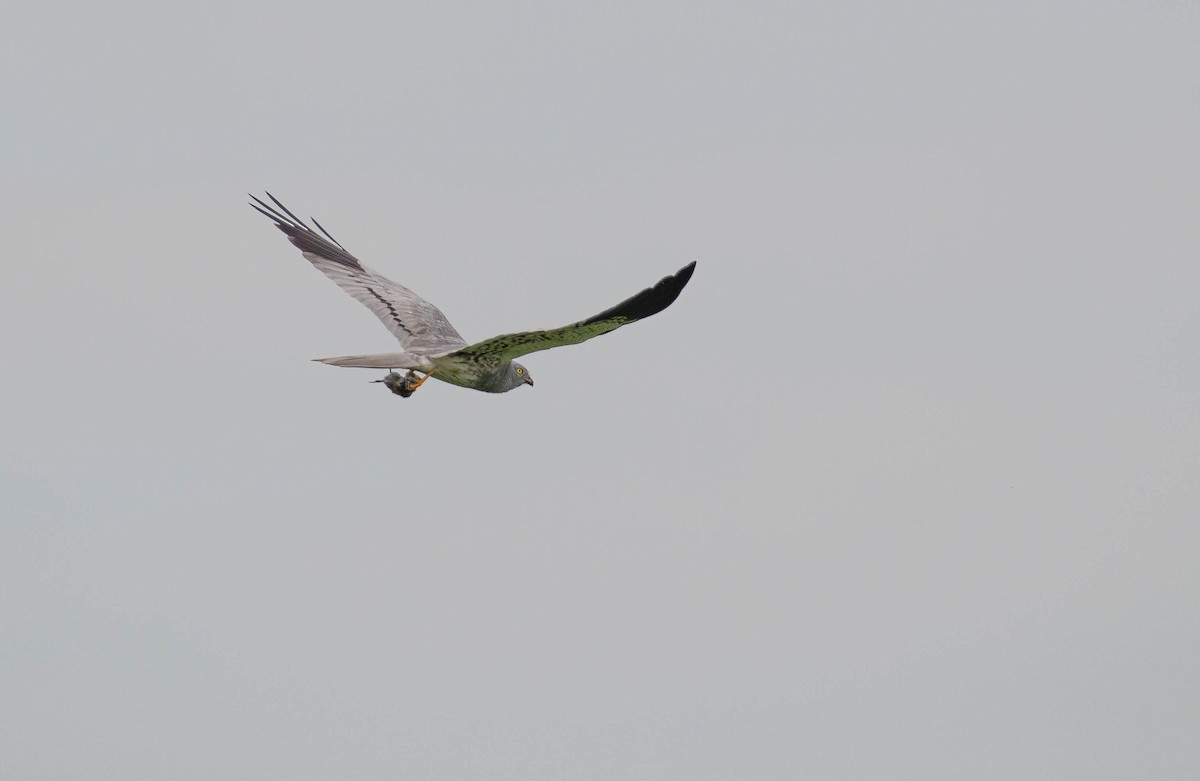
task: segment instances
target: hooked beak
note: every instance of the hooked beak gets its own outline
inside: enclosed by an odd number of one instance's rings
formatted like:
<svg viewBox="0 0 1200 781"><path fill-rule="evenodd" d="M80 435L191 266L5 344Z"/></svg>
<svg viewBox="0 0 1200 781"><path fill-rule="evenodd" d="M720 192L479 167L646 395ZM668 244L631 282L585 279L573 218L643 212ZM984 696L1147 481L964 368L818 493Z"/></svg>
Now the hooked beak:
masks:
<svg viewBox="0 0 1200 781"><path fill-rule="evenodd" d="M530 376L526 375L524 382L524 384L526 384L530 386L534 386L534 382Z"/></svg>

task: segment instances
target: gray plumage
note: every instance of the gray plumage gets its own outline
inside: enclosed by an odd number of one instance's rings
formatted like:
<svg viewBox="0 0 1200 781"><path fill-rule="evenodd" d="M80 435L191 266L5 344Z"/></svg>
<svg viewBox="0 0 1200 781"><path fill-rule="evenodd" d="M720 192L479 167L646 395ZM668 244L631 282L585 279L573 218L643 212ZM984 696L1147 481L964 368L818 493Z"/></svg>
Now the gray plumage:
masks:
<svg viewBox="0 0 1200 781"><path fill-rule="evenodd" d="M404 377L393 371L380 381L397 395L408 397L430 376L459 386L497 393L534 383L527 369L513 359L533 352L580 343L661 311L673 302L692 276L696 263L690 263L671 276L600 314L561 328L506 334L468 345L439 309L412 291L365 267L336 241L315 219L318 234L267 192L274 207L252 195L252 206L271 220L316 268L372 311L398 340L403 352L383 354L342 356L315 360L335 366L409 370Z"/></svg>

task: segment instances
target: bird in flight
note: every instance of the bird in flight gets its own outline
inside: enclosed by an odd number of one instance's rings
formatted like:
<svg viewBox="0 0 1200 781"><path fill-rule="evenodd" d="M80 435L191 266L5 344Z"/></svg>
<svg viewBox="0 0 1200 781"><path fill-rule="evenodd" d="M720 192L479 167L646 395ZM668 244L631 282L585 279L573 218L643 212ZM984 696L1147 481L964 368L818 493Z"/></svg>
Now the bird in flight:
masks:
<svg viewBox="0 0 1200 781"><path fill-rule="evenodd" d="M273 206L254 196L251 206L270 219L318 270L374 313L400 343L402 352L315 359L334 366L389 369L382 383L394 393L407 398L430 377L459 386L496 394L534 383L527 369L515 359L530 353L583 342L660 312L674 302L695 271L694 261L649 288L590 318L560 328L504 334L469 345L438 308L408 289L363 266L314 219L318 234L268 192ZM396 369L406 369L408 374L400 375Z"/></svg>

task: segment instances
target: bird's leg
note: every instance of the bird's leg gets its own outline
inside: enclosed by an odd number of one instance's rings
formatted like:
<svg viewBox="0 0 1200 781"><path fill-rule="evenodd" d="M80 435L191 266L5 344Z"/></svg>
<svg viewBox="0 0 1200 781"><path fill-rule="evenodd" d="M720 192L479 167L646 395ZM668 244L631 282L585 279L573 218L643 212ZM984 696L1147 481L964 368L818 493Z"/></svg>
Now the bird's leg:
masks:
<svg viewBox="0 0 1200 781"><path fill-rule="evenodd" d="M427 372L420 378L412 382L408 383L408 388L410 393L414 391L418 388L434 373L432 372ZM414 373L410 370L410 375Z"/></svg>

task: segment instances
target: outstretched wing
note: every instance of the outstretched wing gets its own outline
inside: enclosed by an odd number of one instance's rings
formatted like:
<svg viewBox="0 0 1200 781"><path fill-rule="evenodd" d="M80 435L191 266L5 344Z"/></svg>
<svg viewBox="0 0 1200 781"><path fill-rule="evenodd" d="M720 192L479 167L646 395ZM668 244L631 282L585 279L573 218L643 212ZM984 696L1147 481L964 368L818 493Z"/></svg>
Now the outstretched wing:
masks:
<svg viewBox="0 0 1200 781"><path fill-rule="evenodd" d="M460 349L455 354L474 358L488 362L506 362L527 354L561 346L577 344L658 313L673 303L692 276L696 263L692 262L671 276L666 277L656 284L613 307L588 319L561 328L501 335Z"/></svg>
<svg viewBox="0 0 1200 781"><path fill-rule="evenodd" d="M425 355L439 355L453 352L467 344L440 310L410 290L366 268L340 245L320 224L313 220L321 234L312 230L269 193L266 193L277 209L251 195L254 202L250 205L272 220L275 224L314 266L376 315L409 353Z"/></svg>

